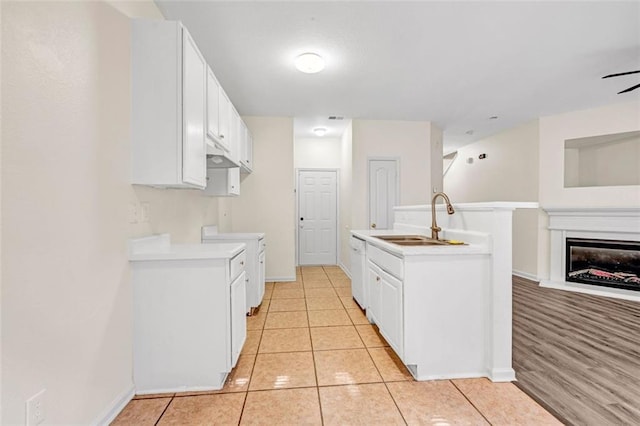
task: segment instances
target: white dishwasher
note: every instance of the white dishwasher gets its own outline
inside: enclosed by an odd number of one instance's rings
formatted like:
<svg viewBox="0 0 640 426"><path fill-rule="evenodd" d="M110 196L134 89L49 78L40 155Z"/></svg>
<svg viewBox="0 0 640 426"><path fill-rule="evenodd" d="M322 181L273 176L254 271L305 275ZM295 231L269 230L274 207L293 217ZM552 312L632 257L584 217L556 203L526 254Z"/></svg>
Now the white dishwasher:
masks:
<svg viewBox="0 0 640 426"><path fill-rule="evenodd" d="M256 312L262 302L265 291L265 249L266 245L264 233L218 233L217 226L213 225L203 226L201 231L202 243L228 244L241 242L246 244L246 310L247 314L252 315Z"/></svg>
<svg viewBox="0 0 640 426"><path fill-rule="evenodd" d="M351 279L352 293L353 297L363 310L367 308L367 297L365 283L366 257L366 242L354 236L351 236L350 240L351 254Z"/></svg>

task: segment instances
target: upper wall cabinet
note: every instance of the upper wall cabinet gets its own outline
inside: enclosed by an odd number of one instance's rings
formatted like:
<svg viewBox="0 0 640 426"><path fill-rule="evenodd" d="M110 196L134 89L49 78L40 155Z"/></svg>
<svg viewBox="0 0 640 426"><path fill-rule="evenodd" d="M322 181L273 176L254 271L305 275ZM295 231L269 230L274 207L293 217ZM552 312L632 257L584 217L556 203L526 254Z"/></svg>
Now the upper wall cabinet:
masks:
<svg viewBox="0 0 640 426"><path fill-rule="evenodd" d="M207 64L187 30L178 22L164 21L132 20L132 183L163 187L186 188L204 188L206 184L206 148L205 135Z"/></svg>
<svg viewBox="0 0 640 426"><path fill-rule="evenodd" d="M228 150L228 142L229 138L228 131L228 118L225 118L226 110L221 112L220 103L220 96L221 88L214 75L211 69L208 66L207 77L207 137L212 141L226 150ZM224 117L220 120L221 115Z"/></svg>
<svg viewBox="0 0 640 426"><path fill-rule="evenodd" d="M234 139L232 110L234 110L232 105L223 89L218 82L210 68L207 73L207 130L206 134L207 138L207 164L209 168L219 168L240 167L238 155L235 155L237 143Z"/></svg>
<svg viewBox="0 0 640 426"><path fill-rule="evenodd" d="M252 136L245 123L241 120L241 127L240 131L241 135L241 147L240 152L241 156L240 160L241 168L242 173L252 173L253 149L253 141Z"/></svg>

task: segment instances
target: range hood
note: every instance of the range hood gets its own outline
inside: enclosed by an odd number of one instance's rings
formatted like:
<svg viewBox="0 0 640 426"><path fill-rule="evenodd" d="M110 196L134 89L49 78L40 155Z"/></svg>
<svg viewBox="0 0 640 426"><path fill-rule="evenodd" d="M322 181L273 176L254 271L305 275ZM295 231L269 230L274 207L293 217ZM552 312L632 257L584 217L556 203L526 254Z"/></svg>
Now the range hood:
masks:
<svg viewBox="0 0 640 426"><path fill-rule="evenodd" d="M207 142L206 168L229 168L240 167L240 161L232 158L230 152L223 149L208 141Z"/></svg>

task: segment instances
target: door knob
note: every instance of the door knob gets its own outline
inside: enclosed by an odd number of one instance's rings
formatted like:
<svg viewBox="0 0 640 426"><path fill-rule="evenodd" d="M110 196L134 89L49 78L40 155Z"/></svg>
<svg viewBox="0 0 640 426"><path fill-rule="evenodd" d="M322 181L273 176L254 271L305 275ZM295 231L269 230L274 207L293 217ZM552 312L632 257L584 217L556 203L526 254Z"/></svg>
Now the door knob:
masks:
<svg viewBox="0 0 640 426"><path fill-rule="evenodd" d="M376 224L374 223L372 223L371 226L371 228L375 229L376 228Z"/></svg>

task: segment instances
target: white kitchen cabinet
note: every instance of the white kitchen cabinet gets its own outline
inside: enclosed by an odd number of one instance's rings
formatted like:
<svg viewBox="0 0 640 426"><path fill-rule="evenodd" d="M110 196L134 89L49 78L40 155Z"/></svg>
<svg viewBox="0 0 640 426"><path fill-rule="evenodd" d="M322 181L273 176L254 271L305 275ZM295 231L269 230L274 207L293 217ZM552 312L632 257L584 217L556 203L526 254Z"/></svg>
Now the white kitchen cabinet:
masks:
<svg viewBox="0 0 640 426"><path fill-rule="evenodd" d="M235 366L240 355L244 343L246 339L246 311L245 307L246 295L246 273L242 272L231 285L231 316L232 320L231 341L231 361L233 366Z"/></svg>
<svg viewBox="0 0 640 426"><path fill-rule="evenodd" d="M251 134L249 130L244 122L242 122L242 126L241 133L243 136L241 139L241 156L240 161L242 174L243 173L247 174L252 172L253 162L253 139Z"/></svg>
<svg viewBox="0 0 640 426"><path fill-rule="evenodd" d="M241 131L243 123L241 119L239 114L233 106L232 104L230 107L230 133L231 137L230 144L230 156L233 161L240 165L241 156L240 154L242 137L243 138L245 133Z"/></svg>
<svg viewBox="0 0 640 426"><path fill-rule="evenodd" d="M256 308L260 306L264 297L265 289L265 256L266 242L264 233L218 233L217 226L202 226L202 243L228 244L241 242L246 244L246 269L247 279L246 302L246 312L250 313L254 312Z"/></svg>
<svg viewBox="0 0 640 426"><path fill-rule="evenodd" d="M266 265L266 259L264 249L265 248L264 239L260 243L259 263L258 276L258 285L257 300L262 301L264 296L265 290Z"/></svg>
<svg viewBox="0 0 640 426"><path fill-rule="evenodd" d="M221 140L226 140L225 146L228 151L231 151L231 120L231 113L232 105L228 97L220 85L219 90L219 134Z"/></svg>
<svg viewBox="0 0 640 426"><path fill-rule="evenodd" d="M380 280L378 281L379 285L380 300L385 302L380 304L378 325L381 333L390 345L400 357L402 357L404 346L402 328L403 313L402 294L402 281L385 272L380 269L379 274Z"/></svg>
<svg viewBox="0 0 640 426"><path fill-rule="evenodd" d="M212 70L209 67L207 75L207 166L209 168L231 168L240 166L238 151L236 147L237 143L234 138L237 131L232 128L234 124L232 114L233 107L228 97L215 77Z"/></svg>
<svg viewBox="0 0 640 426"><path fill-rule="evenodd" d="M237 167L233 168L209 168L207 171L207 185L204 192L208 195L215 196L238 196L240 193L240 168Z"/></svg>
<svg viewBox="0 0 640 426"><path fill-rule="evenodd" d="M381 292L380 283L380 269L376 265L369 261L367 263L366 281L365 285L367 286L368 298L368 304L366 314L370 322L377 324L379 324L381 307L380 306L380 296Z"/></svg>
<svg viewBox="0 0 640 426"><path fill-rule="evenodd" d="M200 391L221 389L228 374L236 364L246 337L245 286L245 273L246 253L244 244L188 244L170 245L166 235L132 240L130 257L133 289L133 376L137 394L157 393L183 391Z"/></svg>
<svg viewBox="0 0 640 426"><path fill-rule="evenodd" d="M402 282L384 271L369 260L368 265L369 297L369 307L370 311L366 311L370 320L378 326L380 332L397 354L402 358L403 346L402 319L403 315L402 292Z"/></svg>
<svg viewBox="0 0 640 426"><path fill-rule="evenodd" d="M132 20L131 84L132 94L132 184L177 188L204 188L206 184L206 145L205 138L207 65L196 45L186 29L179 22L140 20Z"/></svg>
<svg viewBox="0 0 640 426"><path fill-rule="evenodd" d="M228 133L225 140L225 132L221 130L220 121L221 112L220 103L221 105L220 98L221 88L212 70L208 66L207 73L207 136L211 141L213 143L218 145L222 148L228 150Z"/></svg>
<svg viewBox="0 0 640 426"><path fill-rule="evenodd" d="M352 236L350 239L350 256L351 266L350 270L351 274L351 288L353 297L362 309L367 309L368 299L365 282L367 277L366 272L366 243L362 240Z"/></svg>

